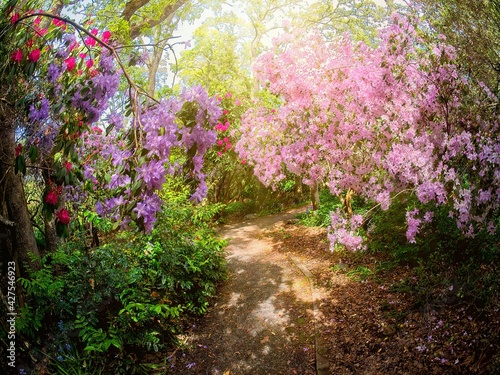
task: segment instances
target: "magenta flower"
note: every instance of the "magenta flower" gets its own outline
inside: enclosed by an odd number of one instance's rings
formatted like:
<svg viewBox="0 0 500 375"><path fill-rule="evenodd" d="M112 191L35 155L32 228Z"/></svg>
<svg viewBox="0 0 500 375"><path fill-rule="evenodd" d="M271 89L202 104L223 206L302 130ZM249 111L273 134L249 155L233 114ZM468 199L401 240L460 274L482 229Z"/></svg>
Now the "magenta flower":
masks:
<svg viewBox="0 0 500 375"><path fill-rule="evenodd" d="M76 61L75 57L70 57L65 60L65 63L68 71L72 71L75 67L76 65Z"/></svg>
<svg viewBox="0 0 500 375"><path fill-rule="evenodd" d="M19 49L15 51L11 54L11 60L18 63L22 62L23 54L22 50Z"/></svg>
<svg viewBox="0 0 500 375"><path fill-rule="evenodd" d="M52 23L56 26L60 27L65 25L65 22L61 20L57 19L53 19L53 22Z"/></svg>
<svg viewBox="0 0 500 375"><path fill-rule="evenodd" d="M96 41L92 36L91 38L90 36L85 39L85 44L89 46L93 46L92 47L96 45Z"/></svg>
<svg viewBox="0 0 500 375"><path fill-rule="evenodd" d="M58 193L54 190L52 190L48 192L45 198L45 201L47 204L56 205L58 201Z"/></svg>
<svg viewBox="0 0 500 375"><path fill-rule="evenodd" d="M14 24L19 20L20 16L17 12L16 14L14 14L11 18L10 22L12 23L10 24Z"/></svg>
<svg viewBox="0 0 500 375"><path fill-rule="evenodd" d="M70 217L69 212L64 208L62 208L56 212L56 216L59 222L64 225L68 224L70 221Z"/></svg>
<svg viewBox="0 0 500 375"><path fill-rule="evenodd" d="M111 36L111 32L107 30L103 32L102 37L103 42L107 43L109 40Z"/></svg>
<svg viewBox="0 0 500 375"><path fill-rule="evenodd" d="M40 56L40 50L38 49L33 49L28 55L28 60L33 62L37 62L39 60Z"/></svg>

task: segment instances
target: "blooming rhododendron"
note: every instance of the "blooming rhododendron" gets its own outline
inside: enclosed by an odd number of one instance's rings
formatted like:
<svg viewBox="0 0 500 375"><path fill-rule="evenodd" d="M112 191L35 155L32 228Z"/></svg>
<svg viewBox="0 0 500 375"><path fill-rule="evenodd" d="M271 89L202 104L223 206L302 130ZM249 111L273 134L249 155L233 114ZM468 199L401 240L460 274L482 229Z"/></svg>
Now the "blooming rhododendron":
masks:
<svg viewBox="0 0 500 375"><path fill-rule="evenodd" d="M21 62L23 57L23 53L22 50L19 49L15 51L11 54L11 60L15 61L15 62L19 63Z"/></svg>
<svg viewBox="0 0 500 375"><path fill-rule="evenodd" d="M14 24L19 20L20 16L18 13L15 13L11 18L10 20L11 24Z"/></svg>
<svg viewBox="0 0 500 375"><path fill-rule="evenodd" d="M290 172L300 176L305 184L327 183L332 193L338 195L350 189L384 209L390 206L392 197L401 192L414 195L422 205L449 205L458 226L465 235L473 235L475 231L488 225L488 219L500 206L500 126L498 119L482 101L498 103L498 99L484 89L475 92L468 77L461 76L454 62L456 55L453 48L440 41L428 49L422 50L423 43L414 27L405 19L395 14L392 25L381 31L379 46L371 47L363 43L353 43L348 36L328 41L319 32L299 30L274 39L274 48L259 57L254 65L255 74L266 87L281 100L281 105L271 108L265 103L246 112L242 120L242 135L236 146L238 153L254 167L255 174L265 184L274 186ZM349 218L340 219L341 213L332 214L331 241L358 250L362 245ZM420 227L432 220L432 216L410 208L407 217L407 239L414 242ZM475 100L473 110L463 105L462 101Z"/></svg>
<svg viewBox="0 0 500 375"><path fill-rule="evenodd" d="M50 190L45 197L45 202L48 204L55 205L57 204L59 199L59 195L57 191L55 190Z"/></svg>
<svg viewBox="0 0 500 375"><path fill-rule="evenodd" d="M106 43L108 42L111 36L111 32L109 31L104 31L102 35L102 40Z"/></svg>
<svg viewBox="0 0 500 375"><path fill-rule="evenodd" d="M70 217L69 212L64 208L59 209L61 210L56 211L56 217L59 222L64 225L67 225L70 221Z"/></svg>
<svg viewBox="0 0 500 375"><path fill-rule="evenodd" d="M72 71L75 68L76 64L76 59L72 56L68 58L65 61L66 66L68 71Z"/></svg>
<svg viewBox="0 0 500 375"><path fill-rule="evenodd" d="M61 27L65 26L66 23L64 21L57 19L53 19L52 23L56 26Z"/></svg>
<svg viewBox="0 0 500 375"><path fill-rule="evenodd" d="M40 51L39 49L35 49L29 53L28 56L28 60L33 62L37 62L39 60L40 56Z"/></svg>
<svg viewBox="0 0 500 375"><path fill-rule="evenodd" d="M85 39L85 44L92 47L96 45L96 41L92 36L91 38L90 36Z"/></svg>

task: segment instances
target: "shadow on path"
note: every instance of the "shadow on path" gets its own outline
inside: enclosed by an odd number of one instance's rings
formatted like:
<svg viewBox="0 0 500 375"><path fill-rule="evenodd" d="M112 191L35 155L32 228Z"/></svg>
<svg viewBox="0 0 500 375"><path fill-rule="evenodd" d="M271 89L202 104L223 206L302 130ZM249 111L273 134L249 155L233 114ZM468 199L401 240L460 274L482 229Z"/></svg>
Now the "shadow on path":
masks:
<svg viewBox="0 0 500 375"><path fill-rule="evenodd" d="M265 229L270 229L274 224L294 217L296 212L262 218L224 227L221 232L223 236L231 239L227 248L230 277L221 289L220 294L207 316L201 319L199 325L193 328L186 340L190 349L176 355L172 360L171 374L302 374L315 374L314 359L314 331L311 293L308 280L286 255L272 250L272 244L263 234Z"/></svg>

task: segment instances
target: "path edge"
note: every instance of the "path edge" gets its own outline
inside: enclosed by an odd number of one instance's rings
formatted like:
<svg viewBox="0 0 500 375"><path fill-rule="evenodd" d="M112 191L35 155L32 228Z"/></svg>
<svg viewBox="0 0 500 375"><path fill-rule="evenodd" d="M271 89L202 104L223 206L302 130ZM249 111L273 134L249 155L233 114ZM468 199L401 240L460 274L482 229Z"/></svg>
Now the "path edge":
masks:
<svg viewBox="0 0 500 375"><path fill-rule="evenodd" d="M324 353L324 348L319 337L318 321L319 311L316 300L316 294L313 282L313 275L309 270L300 260L295 257L290 257L291 260L295 265L299 269L309 282L309 287L311 292L314 322L314 329L315 337L314 341L316 365L316 371L317 375L328 375L329 371L330 364L328 359L323 356L320 352L323 351Z"/></svg>

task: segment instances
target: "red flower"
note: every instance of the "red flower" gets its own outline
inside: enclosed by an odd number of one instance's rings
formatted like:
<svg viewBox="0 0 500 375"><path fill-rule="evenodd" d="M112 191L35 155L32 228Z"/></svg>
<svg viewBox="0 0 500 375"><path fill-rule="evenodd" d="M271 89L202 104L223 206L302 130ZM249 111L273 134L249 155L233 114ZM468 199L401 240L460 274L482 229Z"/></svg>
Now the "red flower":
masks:
<svg viewBox="0 0 500 375"><path fill-rule="evenodd" d="M96 44L96 40L92 37L88 36L85 40L85 44L89 46L95 46Z"/></svg>
<svg viewBox="0 0 500 375"><path fill-rule="evenodd" d="M94 65L94 61L91 59L90 59L86 61L86 65L88 69L89 67L89 69Z"/></svg>
<svg viewBox="0 0 500 375"><path fill-rule="evenodd" d="M68 224L70 221L70 217L69 212L64 208L62 208L56 212L56 216L60 223L64 225Z"/></svg>
<svg viewBox="0 0 500 375"><path fill-rule="evenodd" d="M56 205L58 201L58 194L56 190L50 190L47 194L45 198L45 202L52 205Z"/></svg>
<svg viewBox="0 0 500 375"><path fill-rule="evenodd" d="M20 143L16 146L15 151L16 157L17 157L21 154L23 147L24 146Z"/></svg>
<svg viewBox="0 0 500 375"><path fill-rule="evenodd" d="M76 66L76 62L75 57L70 57L65 60L65 63L68 71L72 71L75 67Z"/></svg>
<svg viewBox="0 0 500 375"><path fill-rule="evenodd" d="M35 49L29 53L28 58L29 61L36 62L39 60L40 56L40 51L39 49Z"/></svg>
<svg viewBox="0 0 500 375"><path fill-rule="evenodd" d="M11 60L12 60L19 63L21 62L23 57L23 53L22 50L19 49L15 51L11 54Z"/></svg>
<svg viewBox="0 0 500 375"><path fill-rule="evenodd" d="M68 172L70 171L72 167L72 163L68 161L66 161L64 166L65 166L66 171Z"/></svg>
<svg viewBox="0 0 500 375"><path fill-rule="evenodd" d="M37 35L41 37L47 34L48 30L47 28L41 29L37 27L35 27L35 31Z"/></svg>
<svg viewBox="0 0 500 375"><path fill-rule="evenodd" d="M106 43L108 42L111 36L111 32L109 31L104 31L102 35L102 40Z"/></svg>
<svg viewBox="0 0 500 375"><path fill-rule="evenodd" d="M90 33L95 36L98 34L98 30L97 28L93 28Z"/></svg>
<svg viewBox="0 0 500 375"><path fill-rule="evenodd" d="M39 25L41 21L41 17L36 17L33 22L37 27Z"/></svg>
<svg viewBox="0 0 500 375"><path fill-rule="evenodd" d="M59 26L64 26L65 24L65 22L61 20L57 19L53 19L53 24L56 26L61 27Z"/></svg>
<svg viewBox="0 0 500 375"><path fill-rule="evenodd" d="M223 115L227 115L228 113L228 112L225 108L223 111Z"/></svg>
<svg viewBox="0 0 500 375"><path fill-rule="evenodd" d="M26 44L27 47L30 48L32 47L34 43L33 39L31 39L27 41Z"/></svg>
<svg viewBox="0 0 500 375"><path fill-rule="evenodd" d="M19 19L20 17L21 16L17 13L13 15L10 20L11 24L15 24Z"/></svg>

